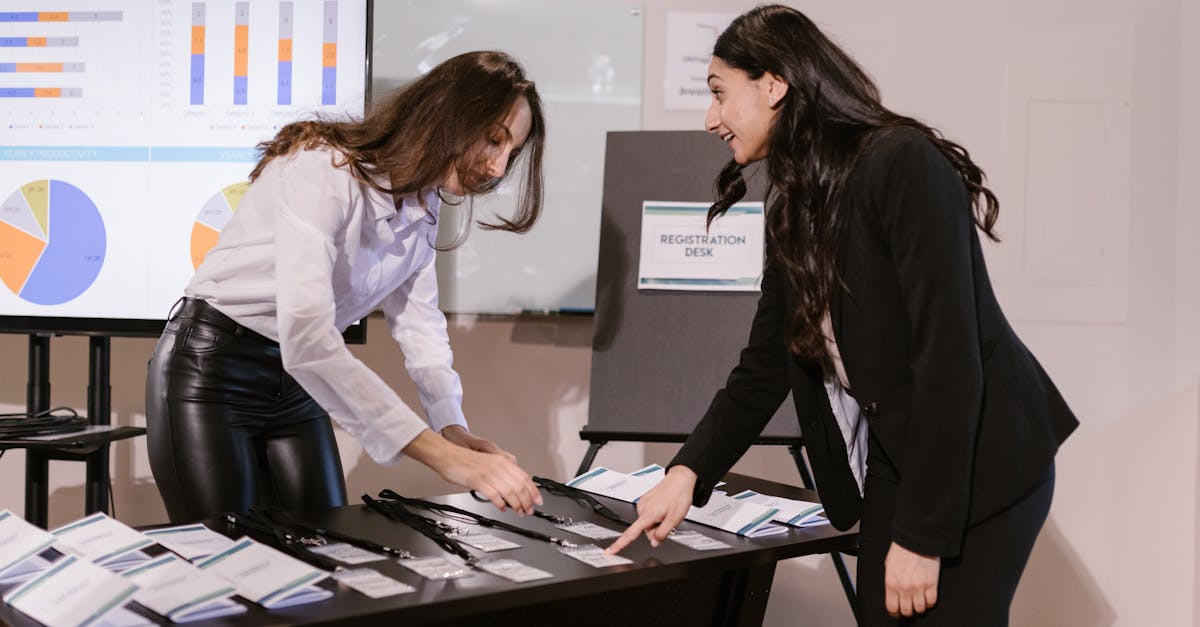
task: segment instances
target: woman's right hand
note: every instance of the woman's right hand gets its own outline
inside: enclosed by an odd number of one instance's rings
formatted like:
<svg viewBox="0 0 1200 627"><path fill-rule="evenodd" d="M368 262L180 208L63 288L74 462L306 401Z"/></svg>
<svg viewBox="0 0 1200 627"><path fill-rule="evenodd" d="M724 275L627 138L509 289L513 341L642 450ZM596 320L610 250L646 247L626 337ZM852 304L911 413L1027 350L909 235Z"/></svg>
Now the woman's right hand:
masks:
<svg viewBox="0 0 1200 627"><path fill-rule="evenodd" d="M532 514L534 507L543 503L542 498L530 475L508 458L500 454L479 452L453 444L441 436L429 430L424 430L403 450L406 454L429 467L446 480L477 492L502 511L510 508L522 515Z"/></svg>
<svg viewBox="0 0 1200 627"><path fill-rule="evenodd" d="M638 535L644 532L653 547L658 547L684 518L691 506L697 476L689 467L677 465L672 467L660 483L640 498L637 503L638 519L616 540L604 552L608 555L614 555L636 539Z"/></svg>

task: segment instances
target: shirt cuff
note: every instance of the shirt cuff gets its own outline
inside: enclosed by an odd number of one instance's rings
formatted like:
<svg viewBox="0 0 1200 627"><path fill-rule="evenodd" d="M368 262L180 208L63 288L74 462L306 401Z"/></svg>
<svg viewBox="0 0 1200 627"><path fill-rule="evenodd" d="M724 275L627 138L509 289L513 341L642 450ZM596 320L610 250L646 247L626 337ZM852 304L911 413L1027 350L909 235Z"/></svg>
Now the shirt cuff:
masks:
<svg viewBox="0 0 1200 627"><path fill-rule="evenodd" d="M445 399L425 408L432 430L440 434L443 429L452 425L458 425L470 431L460 403L454 399Z"/></svg>
<svg viewBox="0 0 1200 627"><path fill-rule="evenodd" d="M423 431L428 427L408 407L398 407L378 420L378 427L368 429L358 438L365 451L375 462L386 466L396 464L401 458L403 449Z"/></svg>

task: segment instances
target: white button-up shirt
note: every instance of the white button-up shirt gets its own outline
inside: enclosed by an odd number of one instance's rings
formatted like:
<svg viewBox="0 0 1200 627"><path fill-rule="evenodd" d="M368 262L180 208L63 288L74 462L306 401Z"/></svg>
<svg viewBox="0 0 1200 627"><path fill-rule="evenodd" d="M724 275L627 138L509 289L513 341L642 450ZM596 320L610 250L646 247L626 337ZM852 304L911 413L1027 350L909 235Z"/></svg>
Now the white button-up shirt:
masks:
<svg viewBox="0 0 1200 627"><path fill-rule="evenodd" d="M340 334L348 325L381 308L405 358L405 367L418 388L420 400L435 431L454 424L467 425L461 408L462 390L459 375L453 370L445 317L439 309L434 259L440 197L432 191L424 197L425 208L416 197L405 198L398 212L392 198L353 178L348 168L332 165L338 154L328 149L304 150L271 161L247 191L238 208L184 292L189 296L204 300L240 324L279 342L284 369L379 463L397 462L401 450L427 426L378 375L350 353Z"/></svg>

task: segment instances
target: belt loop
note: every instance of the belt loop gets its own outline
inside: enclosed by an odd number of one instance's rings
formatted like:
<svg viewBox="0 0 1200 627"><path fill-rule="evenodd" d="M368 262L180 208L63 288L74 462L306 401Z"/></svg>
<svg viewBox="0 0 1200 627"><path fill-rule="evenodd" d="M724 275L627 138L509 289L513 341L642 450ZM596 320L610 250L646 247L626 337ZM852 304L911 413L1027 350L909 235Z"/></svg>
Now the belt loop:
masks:
<svg viewBox="0 0 1200 627"><path fill-rule="evenodd" d="M183 307L189 299L185 296L178 299L172 306L167 317L167 321L169 322L175 318L181 311Z"/></svg>

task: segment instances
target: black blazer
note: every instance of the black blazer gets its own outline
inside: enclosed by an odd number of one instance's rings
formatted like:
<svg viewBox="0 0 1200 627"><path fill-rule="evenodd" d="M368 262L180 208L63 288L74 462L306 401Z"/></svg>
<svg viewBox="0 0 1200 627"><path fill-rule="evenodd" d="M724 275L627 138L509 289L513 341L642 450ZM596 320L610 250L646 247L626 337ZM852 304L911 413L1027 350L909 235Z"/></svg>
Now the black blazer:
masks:
<svg viewBox="0 0 1200 627"><path fill-rule="evenodd" d="M1079 423L1043 369L1009 326L992 291L963 180L934 145L914 129L893 129L874 139L849 177L835 263L849 291L836 292L829 307L835 336L852 390L870 429L901 476L892 537L906 548L926 555L957 556L965 528L1016 501L1043 476L1060 444ZM685 464L699 475L693 502L703 505L715 484L751 445L791 390L817 488L832 524L845 530L859 520L862 501L848 464L844 441L830 407L819 364L798 359L785 348L784 333L793 298L781 268L768 257L749 341L725 385L671 464Z"/></svg>

